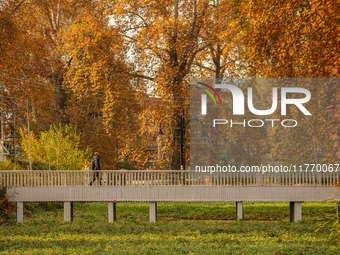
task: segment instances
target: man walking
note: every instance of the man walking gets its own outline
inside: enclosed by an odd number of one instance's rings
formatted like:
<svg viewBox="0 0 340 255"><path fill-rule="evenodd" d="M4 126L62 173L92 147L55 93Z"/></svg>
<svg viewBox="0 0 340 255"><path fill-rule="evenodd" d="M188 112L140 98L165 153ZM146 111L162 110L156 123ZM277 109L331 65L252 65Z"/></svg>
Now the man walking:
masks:
<svg viewBox="0 0 340 255"><path fill-rule="evenodd" d="M92 184L97 178L99 182L99 186L100 185L100 181L101 181L99 176L99 172L97 171L102 170L100 168L100 157L98 152L96 152L95 151L94 156L91 163L91 167L93 171L96 171L94 174L93 180L90 182L90 186L92 186Z"/></svg>

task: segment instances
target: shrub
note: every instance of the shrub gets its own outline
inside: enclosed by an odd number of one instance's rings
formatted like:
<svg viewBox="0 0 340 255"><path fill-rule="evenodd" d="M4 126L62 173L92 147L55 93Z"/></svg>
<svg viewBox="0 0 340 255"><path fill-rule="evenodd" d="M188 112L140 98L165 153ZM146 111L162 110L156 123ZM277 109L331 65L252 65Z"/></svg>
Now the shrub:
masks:
<svg viewBox="0 0 340 255"><path fill-rule="evenodd" d="M15 164L10 160L6 160L5 162L0 162L0 170L21 170L26 169L28 168L21 166L23 165Z"/></svg>
<svg viewBox="0 0 340 255"><path fill-rule="evenodd" d="M88 160L90 157L90 152L87 148L85 151L79 149L80 137L76 132L76 131L71 125L61 126L52 125L48 131L41 132L37 137L32 131L30 136L31 144L31 155L34 169L45 170L79 170L83 169L85 165L88 165ZM22 140L22 148L28 161L29 153L28 134L21 130L20 132Z"/></svg>
<svg viewBox="0 0 340 255"><path fill-rule="evenodd" d="M11 215L14 211L15 207L14 204L9 202L6 193L6 188L0 188L0 224L2 224L6 222L11 216Z"/></svg>

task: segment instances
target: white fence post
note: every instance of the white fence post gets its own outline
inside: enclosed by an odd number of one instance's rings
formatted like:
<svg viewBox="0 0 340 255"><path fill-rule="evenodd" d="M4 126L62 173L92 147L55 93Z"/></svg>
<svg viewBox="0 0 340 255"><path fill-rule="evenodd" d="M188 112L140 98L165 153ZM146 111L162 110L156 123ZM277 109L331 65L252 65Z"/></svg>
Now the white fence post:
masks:
<svg viewBox="0 0 340 255"><path fill-rule="evenodd" d="M243 219L243 202L236 202L236 220L238 221Z"/></svg>
<svg viewBox="0 0 340 255"><path fill-rule="evenodd" d="M64 219L66 222L70 222L73 221L73 202L64 202Z"/></svg>
<svg viewBox="0 0 340 255"><path fill-rule="evenodd" d="M112 201L114 202L109 202L108 205L108 219L109 223L113 223L117 220L116 215L116 201Z"/></svg>
<svg viewBox="0 0 340 255"><path fill-rule="evenodd" d="M157 220L157 202L150 202L149 205L149 221L152 222L156 222Z"/></svg>
<svg viewBox="0 0 340 255"><path fill-rule="evenodd" d="M22 202L17 202L16 205L16 211L17 223L23 223L24 215L24 203Z"/></svg>

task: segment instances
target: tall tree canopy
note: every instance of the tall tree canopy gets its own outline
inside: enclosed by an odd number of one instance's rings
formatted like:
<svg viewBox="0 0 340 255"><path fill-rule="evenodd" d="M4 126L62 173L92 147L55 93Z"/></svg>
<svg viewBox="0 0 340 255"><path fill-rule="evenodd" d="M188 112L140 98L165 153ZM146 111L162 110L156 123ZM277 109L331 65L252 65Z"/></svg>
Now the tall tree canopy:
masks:
<svg viewBox="0 0 340 255"><path fill-rule="evenodd" d="M34 131L38 132L48 130L50 125L60 123L74 125L81 134L80 144L102 152L104 167L115 168L118 160L136 161L140 167L147 164L148 158L156 157L154 150L158 151L158 167L180 168L180 133L175 121L164 122L168 138L157 139L155 135L162 117L173 116L178 119L183 115L189 120L189 102L190 80L195 77L230 77L339 78L339 19L340 6L338 1L308 0L252 0L106 0L102 1L84 0L5 0L0 2L0 79L5 106L11 110L15 106L17 126L26 127L27 118L26 114L27 100ZM320 96L319 107L325 107L321 100L331 102L323 116L315 115L314 122L326 129L315 130L310 126L306 140L315 151L306 150L298 152L309 157L317 151L318 157L325 162L333 162L339 155L336 124L339 120L338 107L338 90L332 86L325 86L316 91ZM267 129L265 134L258 134L264 139L270 135L273 147L260 150L264 157L268 152L277 160L288 151L283 150L289 141L283 140L284 132L269 133ZM328 141L327 148L321 146L323 138ZM237 148L231 146L234 155L240 154ZM264 143L259 141L255 147L260 148ZM185 148L190 147L190 141L186 140ZM295 138L300 133L296 130Z"/></svg>

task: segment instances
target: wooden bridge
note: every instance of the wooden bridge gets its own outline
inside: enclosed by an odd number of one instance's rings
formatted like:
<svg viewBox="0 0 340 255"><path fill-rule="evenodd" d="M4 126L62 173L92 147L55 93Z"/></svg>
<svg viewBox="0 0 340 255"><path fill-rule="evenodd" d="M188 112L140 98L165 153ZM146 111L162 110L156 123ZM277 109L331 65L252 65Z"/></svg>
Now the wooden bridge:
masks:
<svg viewBox="0 0 340 255"><path fill-rule="evenodd" d="M64 202L64 217L66 221L73 221L73 202L108 202L109 222L116 221L116 202L150 202L150 221L155 222L157 218L157 202L195 202L232 201L236 202L236 217L239 221L243 216L243 202L249 201L268 202L290 202L291 222L299 222L302 218L302 202L323 201L338 201L340 197L340 192L336 189L335 184L340 182L338 172L301 172L279 173L216 173L210 174L196 173L192 171L152 170L143 170L83 171L10 171L0 171L0 187L6 188L10 202L17 202L17 222L23 222L23 202Z"/></svg>

